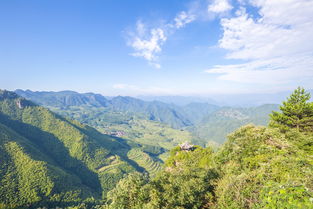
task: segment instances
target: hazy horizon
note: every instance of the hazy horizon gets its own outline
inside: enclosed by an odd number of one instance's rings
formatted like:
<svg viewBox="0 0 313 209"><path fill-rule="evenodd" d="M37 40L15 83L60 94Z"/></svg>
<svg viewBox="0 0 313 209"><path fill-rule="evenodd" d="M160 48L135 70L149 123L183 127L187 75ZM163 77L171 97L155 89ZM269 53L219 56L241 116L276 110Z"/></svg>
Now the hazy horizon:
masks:
<svg viewBox="0 0 313 209"><path fill-rule="evenodd" d="M267 104L279 104L286 100L286 98L290 95L292 91L287 91L276 93L270 93L266 94L266 93L259 94L255 93L251 94L222 94L200 95L154 95L114 95L112 96L95 92L79 92L70 90L56 91L35 91L29 90L15 89L18 90L36 92L47 92L51 93L66 92L74 92L80 94L85 94L90 93L95 94L99 94L107 98L107 99L111 99L118 96L123 96L135 98L146 101L158 101L170 104L183 105L181 106L187 105L193 103L205 103L220 106L247 107L253 107L262 105ZM313 90L306 90L313 95ZM61 94L61 96L68 96L65 94ZM310 101L313 101L312 97Z"/></svg>
<svg viewBox="0 0 313 209"><path fill-rule="evenodd" d="M88 91L79 91L72 89L63 89L59 90L47 89L24 89L20 88L10 89L5 89L5 88L1 90L3 90L14 91L19 90L37 92L66 92L66 91L79 93L82 94L89 93L100 94L104 96L114 97L116 96L120 96L141 97L192 97L207 98L211 96L221 95L225 96L246 95L252 94L261 95L271 95L284 93L282 94L288 94L292 93L295 89L286 90L282 91L268 92L248 92L230 93L232 92L218 93L198 94L146 94L142 93L134 94L118 94L120 93L114 94L110 94L110 92L106 92ZM304 89L309 92L313 91L313 89Z"/></svg>

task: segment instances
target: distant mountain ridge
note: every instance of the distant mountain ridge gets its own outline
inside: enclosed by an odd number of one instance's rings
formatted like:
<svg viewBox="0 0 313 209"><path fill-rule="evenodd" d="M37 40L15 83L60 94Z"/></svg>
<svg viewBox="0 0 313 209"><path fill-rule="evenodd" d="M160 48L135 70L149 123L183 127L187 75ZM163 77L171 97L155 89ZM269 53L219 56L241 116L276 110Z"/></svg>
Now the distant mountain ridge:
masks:
<svg viewBox="0 0 313 209"><path fill-rule="evenodd" d="M177 129L186 129L192 132L196 137L200 137L205 143L208 141L214 141L222 144L226 138L226 135L242 125L249 123L253 123L257 125L266 125L268 121L268 116L273 110L277 110L278 105L265 105L254 107L223 107L212 104L196 102L181 106L173 104L169 104L158 101L144 101L136 98L125 96L121 96L113 97L109 99L99 94L87 93L82 94L70 91L54 92L37 92L18 90L15 92L28 99L47 107L54 107L57 112L65 114L84 114L84 112L91 112L89 107L100 108L104 108L108 111L114 114L120 112L127 114L140 115L149 120L160 122ZM128 116L124 119L125 115L114 122L117 124L122 123ZM73 111L72 107L83 107L87 110ZM91 126L95 123L99 124L93 115ZM88 115L84 115L84 118L91 119ZM82 117L75 117L78 119L85 121ZM102 113L101 118L106 118Z"/></svg>
<svg viewBox="0 0 313 209"><path fill-rule="evenodd" d="M273 111L278 111L280 106L273 104L267 104L256 107L243 108L227 107L223 107L218 109L211 114L203 118L201 122L198 123L194 126L187 129L192 132L197 136L201 138L206 138L218 143L221 144L225 141L226 135L234 131L238 128L249 123L257 125L261 125L266 126L269 120L269 114Z"/></svg>
<svg viewBox="0 0 313 209"><path fill-rule="evenodd" d="M99 94L89 93L79 93L71 91L51 92L35 92L28 90L25 91L21 90L14 91L21 96L26 98L38 104L48 107L54 107L65 108L69 106L81 106L83 105L95 107L106 107L114 111L125 111L135 113L140 113L145 115L149 119L157 121L168 124L175 128L178 128L193 125L183 114L183 110L179 107L174 105L170 105L162 102L155 101L151 102L147 102L142 100L131 97L118 96L111 99L110 100Z"/></svg>
<svg viewBox="0 0 313 209"><path fill-rule="evenodd" d="M155 100L178 105L181 106L187 105L187 104L196 102L197 103L206 103L213 104L219 106L245 107L254 107L259 106L265 104L279 104L291 93L291 89L290 91L285 91L274 93L249 93L219 94L213 94L205 96L140 96L136 97L146 101L155 101ZM313 96L313 89L309 89L308 92ZM313 101L313 98L310 99Z"/></svg>
<svg viewBox="0 0 313 209"><path fill-rule="evenodd" d="M40 105L49 106L55 106L60 107L73 106L88 105L97 107L108 106L110 101L106 99L106 98L99 94L89 93L85 93L83 94L72 91L62 91L58 92L44 91L36 91L36 92L28 90L24 91L19 89L14 92L21 96L25 98L29 99L35 102Z"/></svg>
<svg viewBox="0 0 313 209"><path fill-rule="evenodd" d="M187 105L191 103L206 103L216 105L222 105L213 99L206 97L187 96L138 96L135 98L138 98L145 101L160 101L165 103L179 105L179 106L183 106Z"/></svg>

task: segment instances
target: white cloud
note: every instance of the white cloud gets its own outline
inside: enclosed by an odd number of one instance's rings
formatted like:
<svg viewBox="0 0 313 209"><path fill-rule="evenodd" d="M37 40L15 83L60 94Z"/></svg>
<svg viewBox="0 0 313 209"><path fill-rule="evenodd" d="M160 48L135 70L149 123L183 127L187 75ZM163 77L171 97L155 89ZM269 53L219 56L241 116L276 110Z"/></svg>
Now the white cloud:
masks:
<svg viewBox="0 0 313 209"><path fill-rule="evenodd" d="M299 0L287 0L285 1L280 1L279 5L276 1L262 1L263 3L256 4L260 9L259 13L262 18L254 19L244 11L241 11L237 17L229 18L230 19L224 18L220 21L224 31L223 36L219 43L219 46L230 51L228 55L229 58L245 59L251 59L287 55L294 53L298 53L312 51L313 47L312 37L313 31L313 1Z"/></svg>
<svg viewBox="0 0 313 209"><path fill-rule="evenodd" d="M184 11L181 12L176 16L174 20L175 24L175 27L178 29L183 27L187 24L190 23L196 19L196 16L192 14L189 14Z"/></svg>
<svg viewBox="0 0 313 209"><path fill-rule="evenodd" d="M227 58L244 60L246 63L234 65L223 65L213 66L215 68L205 71L209 73L222 73L218 79L248 83L273 84L279 84L304 80L313 79L313 11L313 1L301 0L286 0L282 1L262 0L250 0L249 3L258 8L260 17L256 18L249 14L242 8L236 12L236 16L231 18L222 18L221 25L224 31L223 36L219 41L219 46L228 51Z"/></svg>
<svg viewBox="0 0 313 209"><path fill-rule="evenodd" d="M142 22L138 21L137 24L136 30L136 34L131 40L128 44L136 51L131 55L138 57L142 57L149 61L149 63L154 63L156 60L156 54L160 52L161 52L161 48L162 44L166 41L167 38L166 38L164 30L160 28L154 28L150 30L148 34L147 33L145 27L145 26Z"/></svg>
<svg viewBox="0 0 313 209"><path fill-rule="evenodd" d="M313 78L313 72L312 68L313 64L312 53L291 57L282 57L270 59L255 60L241 64L229 65L217 65L210 69L206 70L207 73L216 74L221 74L217 79L223 80L239 82L243 83L260 84L287 84L295 80L303 80L304 77L308 79Z"/></svg>
<svg viewBox="0 0 313 209"><path fill-rule="evenodd" d="M228 11L232 9L233 8L228 1L229 0L214 0L213 3L208 6L208 11L210 12L219 13L223 13Z"/></svg>
<svg viewBox="0 0 313 209"><path fill-rule="evenodd" d="M175 30L180 29L184 27L196 19L195 15L189 12L182 11L176 15L174 19L166 24L159 27L151 28L147 28L147 25L146 25L140 21L137 21L136 28L135 32L128 33L128 45L133 48L135 52L130 55L137 57L141 57L147 60L150 65L156 68L161 68L161 66L158 62L158 56L162 50L162 45L167 41L167 36L173 34Z"/></svg>

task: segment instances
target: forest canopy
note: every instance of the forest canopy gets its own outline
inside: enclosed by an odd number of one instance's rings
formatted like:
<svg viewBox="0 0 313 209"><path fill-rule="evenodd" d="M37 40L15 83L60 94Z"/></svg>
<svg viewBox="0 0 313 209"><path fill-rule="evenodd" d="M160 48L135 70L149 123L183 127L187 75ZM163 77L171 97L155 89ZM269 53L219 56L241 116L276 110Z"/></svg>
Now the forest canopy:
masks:
<svg viewBox="0 0 313 209"><path fill-rule="evenodd" d="M108 193L106 208L219 208L313 208L313 144L312 121L313 105L309 102L310 96L303 88L297 88L280 108L281 112L273 112L269 127L259 127L252 125L246 125L229 135L228 140L216 153L210 148L195 147L193 151L182 150L178 147L174 148L166 163L166 168L153 179L139 173L130 175L118 183L114 190Z"/></svg>

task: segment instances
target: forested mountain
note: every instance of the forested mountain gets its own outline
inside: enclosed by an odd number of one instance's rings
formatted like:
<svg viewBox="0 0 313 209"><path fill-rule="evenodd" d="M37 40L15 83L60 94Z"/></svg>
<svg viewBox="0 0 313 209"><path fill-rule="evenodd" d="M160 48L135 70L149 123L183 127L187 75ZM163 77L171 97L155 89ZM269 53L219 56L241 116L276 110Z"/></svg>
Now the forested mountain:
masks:
<svg viewBox="0 0 313 209"><path fill-rule="evenodd" d="M221 108L221 107L214 105L206 103L198 103L192 102L194 103L190 103L184 106L182 106L182 109L188 120L192 122L193 125L196 125L203 121L204 119L213 113Z"/></svg>
<svg viewBox="0 0 313 209"><path fill-rule="evenodd" d="M118 130L133 134L131 135L145 134L142 132L136 132L134 126L126 121L131 120L136 123L147 124L149 120L163 123L177 129L182 129L190 131L194 135L193 140L199 144L204 145L210 141L220 144L226 140L226 135L243 125L250 123L258 125L266 125L268 122L268 114L277 109L278 105L264 105L256 107L243 108L235 107L222 107L206 103L192 103L182 106L155 101L145 101L131 97L127 97L117 96L109 99L100 95L91 93L83 94L69 91L57 92L37 92L16 90L16 93L39 104L43 105L58 113L97 128L102 131L109 132ZM144 123L141 119L145 119Z"/></svg>
<svg viewBox="0 0 313 209"><path fill-rule="evenodd" d="M138 173L132 174L119 182L115 189L108 193L108 204L106 208L164 208L168 209L175 208L216 208L220 209L263 208L313 208L313 202L313 103L307 100L311 97L302 89L298 88L280 107L280 112L274 112L270 115L271 119L270 126L266 127L248 125L240 128L230 135L227 142L214 153L211 147L203 148L198 146L186 145L174 148L166 163L166 167L157 177L150 179L146 176ZM240 115L228 115L230 116L243 117Z"/></svg>
<svg viewBox="0 0 313 209"><path fill-rule="evenodd" d="M5 91L0 91L0 151L1 164L0 174L1 180L0 185L0 202L12 207L21 206L35 207L37 203L56 206L71 205L81 201L92 202L96 200L100 200L102 195L114 187L118 180L122 178L124 174L137 170L142 172L142 168L126 156L131 147L127 143L121 142L114 138L100 133L94 129L76 122L65 119L46 109L20 97L16 93Z"/></svg>
<svg viewBox="0 0 313 209"><path fill-rule="evenodd" d="M269 114L273 111L278 110L278 105L273 105L268 104L266 105L262 105L257 107L243 108L223 107L218 109L210 114L204 118L194 126L189 128L188 129L198 137L202 139L208 139L213 142L221 144L226 140L226 135L232 132L238 128L244 125L249 124L263 125L267 125L269 120Z"/></svg>
<svg viewBox="0 0 313 209"><path fill-rule="evenodd" d="M311 96L299 87L279 109L270 115L271 120L268 128L249 125L242 127L230 135L227 142L215 151L210 147L205 148L181 142L195 140L188 132L171 128L163 124L130 114L108 111L112 120L105 124L119 128L118 122L128 117L122 126L129 131L124 139L103 134L92 128L76 121L61 117L47 109L8 91L0 91L0 208L37 208L43 206L50 208L56 207L97 208L220 208L311 208L313 196L313 134L313 103L308 101ZM220 108L211 112L210 116L240 120L257 120L274 107L265 105L252 109ZM70 106L63 113L84 119L83 111L95 125L99 125L96 120L105 120L107 116L105 107L83 108L88 105ZM166 149L171 149L169 156L164 156ZM142 137L137 133L145 133ZM165 160L165 168L161 165Z"/></svg>
<svg viewBox="0 0 313 209"><path fill-rule="evenodd" d="M313 147L312 143L313 139L312 133L302 133L292 129L287 132L283 133L278 129L249 125L239 129L229 136L228 141L216 152L209 148L194 147L190 150L184 150L178 147L171 151L171 155L166 163L167 167L156 177L152 179L138 173L132 174L119 182L115 189L108 193L107 197L109 206L104 208L114 209L119 208L163 208L167 209L176 208L209 208L218 209L271 208L304 208L312 208L313 200L313 187L312 183L313 175Z"/></svg>
<svg viewBox="0 0 313 209"><path fill-rule="evenodd" d="M51 92L35 92L28 90L25 91L21 90L16 90L16 93L23 97L28 99L38 104L48 107L52 107L65 108L69 106L79 106L102 107L106 107L112 111L120 111L127 112L144 115L147 119L154 120L160 122L165 123L175 128L191 125L191 122L182 114L182 110L177 106L155 101L151 102L146 102L135 98L118 96L113 98L109 100L103 96L98 94L89 93L85 93L81 94L76 92L71 91Z"/></svg>
<svg viewBox="0 0 313 209"><path fill-rule="evenodd" d="M186 96L138 96L137 98L141 99L145 101L160 101L165 103L179 105L179 106L183 106L187 105L191 103L205 103L217 105L219 104L218 102L212 99L205 97Z"/></svg>
<svg viewBox="0 0 313 209"><path fill-rule="evenodd" d="M109 102L106 98L99 94L90 93L86 93L82 94L72 91L50 92L43 92L45 91L39 92L35 92L28 90L24 91L19 89L14 92L21 96L35 102L40 105L47 106L61 107L85 105L99 107L107 106Z"/></svg>
<svg viewBox="0 0 313 209"><path fill-rule="evenodd" d="M39 201L41 205L59 206L74 205L82 201L95 205L124 175L134 171L147 172L152 176L161 170L168 150L183 142L192 140L190 133L186 131L173 129L163 124L145 119L141 117L137 118L125 113L110 112L111 116L111 121L100 115L106 111L97 106L85 105L90 101L80 99L74 100L70 99L65 101L71 103L84 102L81 108L88 106L88 109L83 109L88 116L90 123L100 130L105 130L105 126L96 126L101 119L105 120L104 125L110 126L113 133L104 134L89 126L84 125L76 121L61 117L47 109L21 97L15 93L0 90L0 120L1 166L1 181L0 202L8 207L23 206L36 207ZM117 137L119 131L125 135L127 140ZM79 110L78 119L85 119ZM121 124L115 128L110 125L116 125L116 121ZM68 106L74 108L73 115L77 106ZM31 175L34 170L37 175ZM145 133L139 136L138 133Z"/></svg>
<svg viewBox="0 0 313 209"><path fill-rule="evenodd" d="M229 94L213 94L209 96L197 96L199 97L193 96L139 96L139 98L145 101L153 101L155 100L178 105L183 106L193 102L200 103L207 103L216 105L221 106L244 107L252 107L259 106L263 104L278 104L282 102L290 93L290 91L282 91L284 92L270 93L255 93L235 94L237 93ZM313 94L313 89L306 90L311 94Z"/></svg>
<svg viewBox="0 0 313 209"><path fill-rule="evenodd" d="M111 106L110 106L113 111L120 111L125 112L140 113L146 115L148 120L153 120L167 124L173 127L173 128L177 128L192 125L192 124L182 111L178 106L168 104L161 102L156 101L150 102L146 102L135 98L118 96L119 97L114 97L111 101Z"/></svg>

